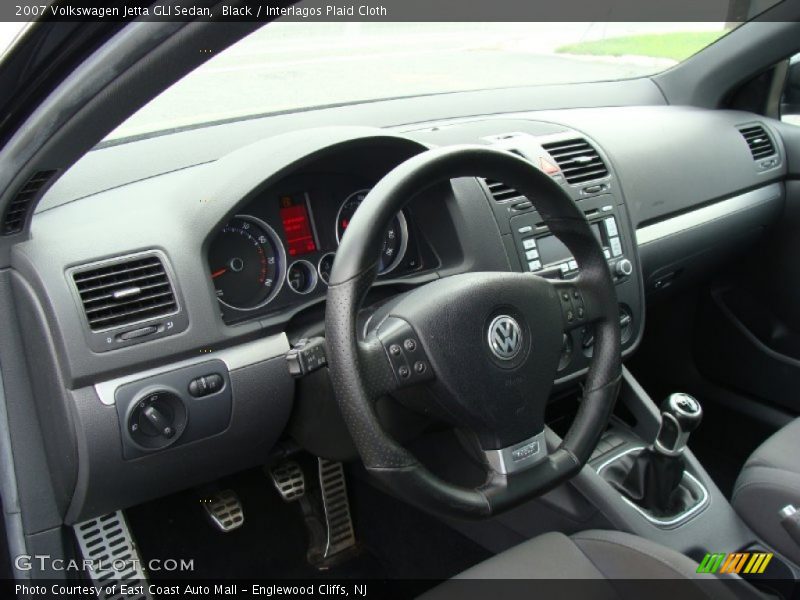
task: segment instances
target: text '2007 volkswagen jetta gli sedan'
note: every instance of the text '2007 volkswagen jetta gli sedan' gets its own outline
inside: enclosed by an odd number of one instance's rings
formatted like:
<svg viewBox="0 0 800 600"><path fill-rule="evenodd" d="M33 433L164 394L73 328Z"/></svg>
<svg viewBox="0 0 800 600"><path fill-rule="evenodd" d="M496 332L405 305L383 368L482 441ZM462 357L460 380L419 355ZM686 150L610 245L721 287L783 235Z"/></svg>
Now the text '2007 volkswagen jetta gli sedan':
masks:
<svg viewBox="0 0 800 600"><path fill-rule="evenodd" d="M251 596L486 598L574 597L797 598L800 590L800 289L800 1L634 5L610 1L563 6L507 0L494 3L329 4L149 0L141 2L60 2L2 8L0 78L0 490L3 510L2 585L19 597L132 598Z"/></svg>

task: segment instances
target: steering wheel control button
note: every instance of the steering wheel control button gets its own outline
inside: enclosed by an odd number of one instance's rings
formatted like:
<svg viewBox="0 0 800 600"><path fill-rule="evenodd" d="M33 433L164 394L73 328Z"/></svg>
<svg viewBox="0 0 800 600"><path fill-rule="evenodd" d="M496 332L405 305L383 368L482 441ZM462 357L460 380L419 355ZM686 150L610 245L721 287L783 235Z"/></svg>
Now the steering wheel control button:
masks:
<svg viewBox="0 0 800 600"><path fill-rule="evenodd" d="M570 288L561 290L560 295L562 312L564 319L568 326L579 324L585 319L586 315L585 305L579 290L575 286Z"/></svg>
<svg viewBox="0 0 800 600"><path fill-rule="evenodd" d="M294 377L298 378L317 370L327 365L327 357L325 345L325 338L317 336L318 337L306 338L300 339L285 356L290 374Z"/></svg>
<svg viewBox="0 0 800 600"><path fill-rule="evenodd" d="M433 375L428 363L427 358L416 334L408 323L398 318L389 318L381 326L378 335L388 358L397 383L401 386L406 386L420 383L432 379Z"/></svg>

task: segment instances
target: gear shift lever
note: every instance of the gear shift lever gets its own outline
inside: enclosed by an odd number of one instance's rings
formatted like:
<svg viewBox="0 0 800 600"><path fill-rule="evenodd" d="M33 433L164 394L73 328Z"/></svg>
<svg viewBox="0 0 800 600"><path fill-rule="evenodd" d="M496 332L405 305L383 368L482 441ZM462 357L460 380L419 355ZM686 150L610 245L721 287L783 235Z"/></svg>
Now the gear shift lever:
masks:
<svg viewBox="0 0 800 600"><path fill-rule="evenodd" d="M673 393L662 403L661 426L653 446L654 451L665 456L676 456L682 453L688 441L689 436L699 425L702 419L702 410L697 400L693 397L684 393Z"/></svg>
<svg viewBox="0 0 800 600"><path fill-rule="evenodd" d="M685 467L683 452L691 433L697 428L702 418L702 409L696 399L685 393L673 393L662 403L661 426L652 446L625 457L609 467L604 475L609 482L632 501L658 515L678 514L687 508L694 501L691 492L682 485Z"/></svg>

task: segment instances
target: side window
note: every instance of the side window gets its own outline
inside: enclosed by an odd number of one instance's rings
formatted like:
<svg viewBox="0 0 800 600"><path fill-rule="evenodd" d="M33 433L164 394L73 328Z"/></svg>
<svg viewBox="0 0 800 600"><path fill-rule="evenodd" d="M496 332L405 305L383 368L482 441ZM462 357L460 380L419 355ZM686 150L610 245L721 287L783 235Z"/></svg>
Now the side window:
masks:
<svg viewBox="0 0 800 600"><path fill-rule="evenodd" d="M790 60L790 64L782 97L780 111L782 121L794 124L800 126L800 53L793 56Z"/></svg>

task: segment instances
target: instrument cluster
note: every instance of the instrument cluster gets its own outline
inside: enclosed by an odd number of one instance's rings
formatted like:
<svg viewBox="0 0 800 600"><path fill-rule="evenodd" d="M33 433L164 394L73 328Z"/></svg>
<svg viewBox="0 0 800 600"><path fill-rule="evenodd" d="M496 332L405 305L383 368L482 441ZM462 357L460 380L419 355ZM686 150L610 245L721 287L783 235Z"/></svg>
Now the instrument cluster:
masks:
<svg viewBox="0 0 800 600"><path fill-rule="evenodd" d="M322 174L317 176L293 177L259 194L211 238L207 257L210 276L215 288L223 319L229 322L248 319L324 296L339 244L346 232L350 221L370 190L369 182L345 175ZM379 277L385 279L399 277L423 268L418 241L412 233L410 209L406 208L396 215L384 233L379 266Z"/></svg>

